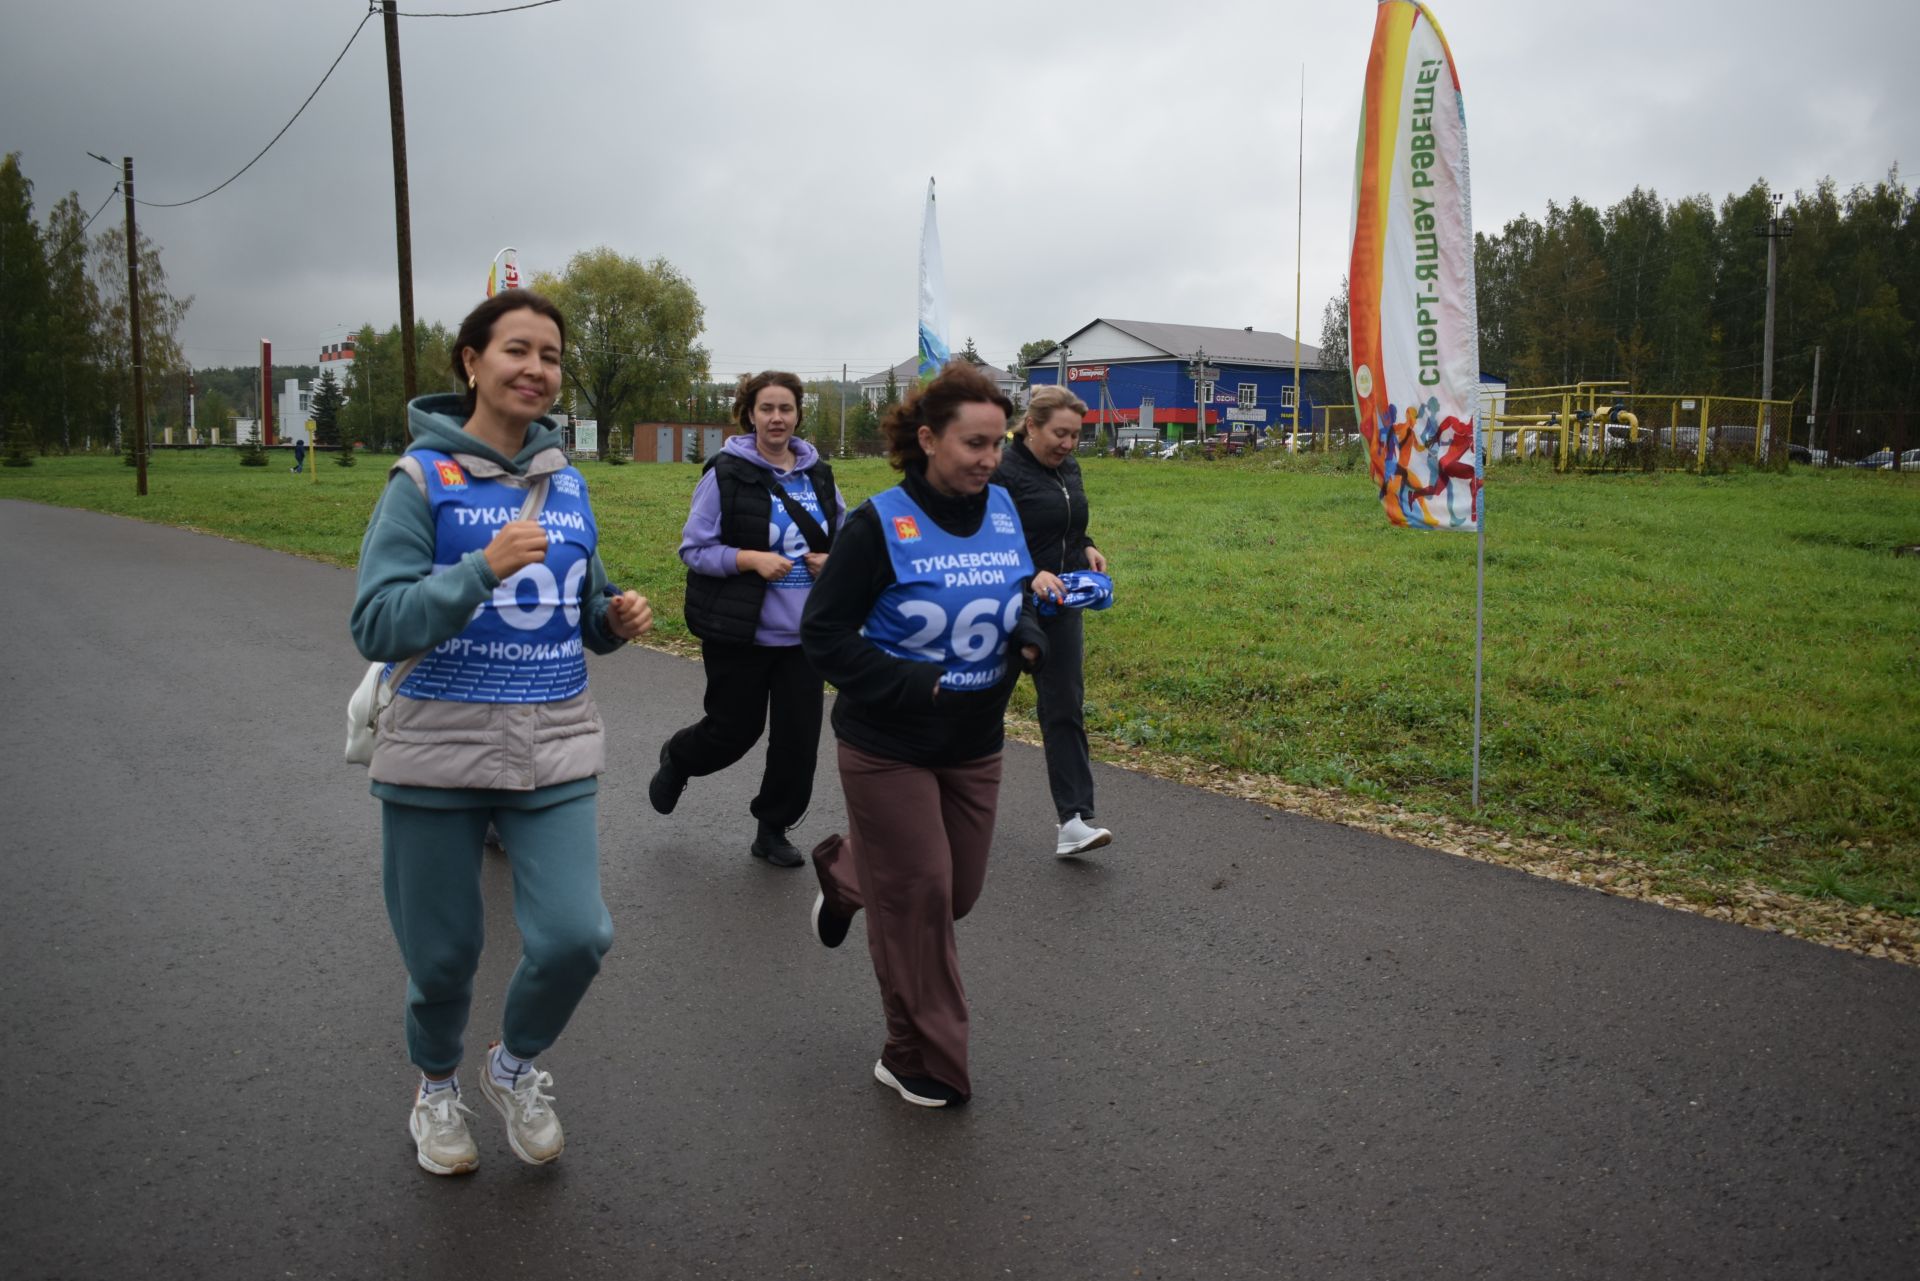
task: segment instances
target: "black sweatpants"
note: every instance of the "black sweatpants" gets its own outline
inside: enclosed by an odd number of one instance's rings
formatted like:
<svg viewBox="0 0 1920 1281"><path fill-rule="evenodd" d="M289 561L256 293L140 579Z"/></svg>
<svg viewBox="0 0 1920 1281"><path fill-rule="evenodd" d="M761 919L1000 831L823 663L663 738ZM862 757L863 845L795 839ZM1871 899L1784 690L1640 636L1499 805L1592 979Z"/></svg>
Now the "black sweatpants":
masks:
<svg viewBox="0 0 1920 1281"><path fill-rule="evenodd" d="M673 735L667 747L675 769L693 778L719 772L742 759L768 728L767 757L759 791L749 806L754 818L786 830L799 822L810 806L822 717L824 683L797 645L782 647L702 641L706 683L703 719Z"/></svg>
<svg viewBox="0 0 1920 1281"><path fill-rule="evenodd" d="M1036 696L1036 717L1041 728L1050 790L1060 823L1075 814L1092 823L1095 801L1089 746L1084 723L1084 647L1083 616L1081 610L1062 608L1054 616L1039 619L1048 639L1047 661L1032 677Z"/></svg>

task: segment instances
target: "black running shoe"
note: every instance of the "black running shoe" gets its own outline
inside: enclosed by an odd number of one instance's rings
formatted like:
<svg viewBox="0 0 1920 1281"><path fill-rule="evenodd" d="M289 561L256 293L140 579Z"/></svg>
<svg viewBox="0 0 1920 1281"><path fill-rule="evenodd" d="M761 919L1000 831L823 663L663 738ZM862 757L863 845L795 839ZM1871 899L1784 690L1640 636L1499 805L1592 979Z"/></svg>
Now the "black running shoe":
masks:
<svg viewBox="0 0 1920 1281"><path fill-rule="evenodd" d="M850 930L852 919L831 908L827 903L825 894L823 890L817 894L811 917L813 930L818 941L827 948L837 948L843 943Z"/></svg>
<svg viewBox="0 0 1920 1281"><path fill-rule="evenodd" d="M896 1075L882 1060L875 1063L874 1077L880 1083L896 1091L905 1102L924 1107L958 1107L967 1103L967 1097L952 1087L931 1078Z"/></svg>
<svg viewBox="0 0 1920 1281"><path fill-rule="evenodd" d="M659 754L659 766L649 783L649 800L658 813L665 815L673 811L688 782L688 778L677 770L671 762L670 741L663 744Z"/></svg>
<svg viewBox="0 0 1920 1281"><path fill-rule="evenodd" d="M775 866L786 868L795 868L804 865L804 859L800 851L787 840L782 829L761 823L756 838L749 849L752 855Z"/></svg>

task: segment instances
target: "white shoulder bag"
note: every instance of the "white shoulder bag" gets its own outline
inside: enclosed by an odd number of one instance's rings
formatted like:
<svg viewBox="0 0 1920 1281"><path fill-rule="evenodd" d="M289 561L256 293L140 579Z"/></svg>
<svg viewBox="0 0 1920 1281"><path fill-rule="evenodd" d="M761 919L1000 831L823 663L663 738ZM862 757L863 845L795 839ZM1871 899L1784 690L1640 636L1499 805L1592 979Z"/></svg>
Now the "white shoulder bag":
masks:
<svg viewBox="0 0 1920 1281"><path fill-rule="evenodd" d="M432 650L425 650L393 665L390 677L383 679L387 663L373 662L354 690L347 707L347 734L344 759L350 764L369 765L372 760L380 715L391 703L397 690L414 668ZM518 516L519 520L536 520L544 504L548 489L548 479L543 475L531 483Z"/></svg>

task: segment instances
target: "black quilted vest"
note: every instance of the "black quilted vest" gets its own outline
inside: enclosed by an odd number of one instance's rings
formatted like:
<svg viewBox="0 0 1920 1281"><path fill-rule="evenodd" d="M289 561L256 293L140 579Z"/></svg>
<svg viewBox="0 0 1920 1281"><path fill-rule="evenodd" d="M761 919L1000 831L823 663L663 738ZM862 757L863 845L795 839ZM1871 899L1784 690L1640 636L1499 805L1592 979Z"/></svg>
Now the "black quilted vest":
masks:
<svg viewBox="0 0 1920 1281"><path fill-rule="evenodd" d="M688 571L684 611L687 628L700 639L725 643L752 644L764 601L766 582L758 573L746 572L719 577ZM774 498L768 486L769 471L732 454L721 453L708 463L718 482L721 543L744 550L769 551L768 532ZM834 475L823 457L818 459L807 471L822 510L824 527L832 536L837 518Z"/></svg>

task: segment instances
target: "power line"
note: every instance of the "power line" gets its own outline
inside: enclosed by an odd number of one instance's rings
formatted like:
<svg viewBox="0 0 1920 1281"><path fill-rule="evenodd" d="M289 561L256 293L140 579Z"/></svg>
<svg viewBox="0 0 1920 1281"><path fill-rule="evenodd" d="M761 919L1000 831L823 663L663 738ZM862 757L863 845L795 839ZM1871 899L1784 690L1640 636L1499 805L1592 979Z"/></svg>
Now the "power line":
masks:
<svg viewBox="0 0 1920 1281"><path fill-rule="evenodd" d="M97 209L87 219L77 234L48 256L50 260L59 258L75 245L83 241L92 224L121 190L120 186L117 182Z"/></svg>
<svg viewBox="0 0 1920 1281"><path fill-rule="evenodd" d="M520 11L559 2L559 0L532 0L532 2L501 8L477 11L455 12L399 12L395 16L409 18L460 18L486 16Z"/></svg>
<svg viewBox="0 0 1920 1281"><path fill-rule="evenodd" d="M243 175L277 143L310 104L350 49L373 14L370 10L357 26L348 41L319 82L290 119L250 161L231 177L206 193L185 201L164 203L136 200L137 204L153 208L175 208L193 204L219 192Z"/></svg>

